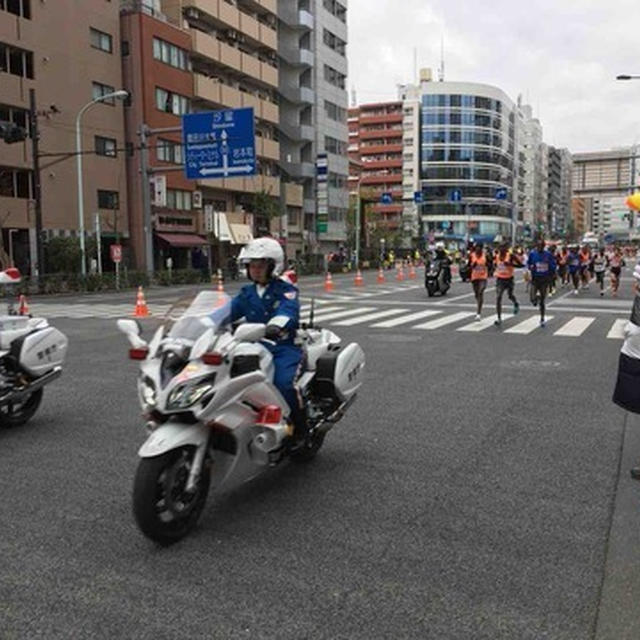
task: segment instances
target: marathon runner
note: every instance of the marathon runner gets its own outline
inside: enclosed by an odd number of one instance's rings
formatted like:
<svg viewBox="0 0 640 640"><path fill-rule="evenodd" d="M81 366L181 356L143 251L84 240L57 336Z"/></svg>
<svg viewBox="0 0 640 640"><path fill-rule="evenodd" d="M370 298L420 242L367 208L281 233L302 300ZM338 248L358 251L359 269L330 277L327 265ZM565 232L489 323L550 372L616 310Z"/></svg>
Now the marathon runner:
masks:
<svg viewBox="0 0 640 640"><path fill-rule="evenodd" d="M608 259L605 253L604 248L600 248L594 257L592 262L597 284L600 286L600 296L604 296L604 284L605 272L608 265Z"/></svg>
<svg viewBox="0 0 640 640"><path fill-rule="evenodd" d="M495 267L494 272L496 279L496 306L497 318L494 322L495 326L500 326L502 322L502 298L504 293L507 292L508 297L513 304L513 311L514 315L518 313L519 309L519 304L514 294L514 268L523 266L523 264L517 256L509 250L509 246L506 242L497 250L494 260Z"/></svg>
<svg viewBox="0 0 640 640"><path fill-rule="evenodd" d="M560 277L560 282L563 287L569 284L570 279L569 276L568 261L569 253L566 245L563 245L557 257L558 269L558 273Z"/></svg>
<svg viewBox="0 0 640 640"><path fill-rule="evenodd" d="M483 303L483 297L489 274L489 261L483 249L483 245L479 243L475 245L474 250L470 255L469 259L471 271L471 281L477 305L477 309L476 320L480 320Z"/></svg>
<svg viewBox="0 0 640 640"><path fill-rule="evenodd" d="M568 263L568 267L571 280L574 289L573 294L577 296L579 292L580 276L580 259L577 245L569 247Z"/></svg>
<svg viewBox="0 0 640 640"><path fill-rule="evenodd" d="M615 247L612 254L609 259L610 272L611 276L611 283L612 295L616 298L619 287L621 270L625 263L621 251L619 247Z"/></svg>
<svg viewBox="0 0 640 640"><path fill-rule="evenodd" d="M537 244L537 248L530 252L528 259L528 267L531 273L531 286L537 298L537 302L540 307L540 327L546 326L545 313L545 302L546 296L550 283L556 270L556 263L553 256L545 247L544 241L541 237Z"/></svg>
<svg viewBox="0 0 640 640"><path fill-rule="evenodd" d="M590 249L588 245L584 245L579 253L580 265L580 277L582 284L582 288L589 288L589 281L590 277L589 268L591 261L591 254Z"/></svg>

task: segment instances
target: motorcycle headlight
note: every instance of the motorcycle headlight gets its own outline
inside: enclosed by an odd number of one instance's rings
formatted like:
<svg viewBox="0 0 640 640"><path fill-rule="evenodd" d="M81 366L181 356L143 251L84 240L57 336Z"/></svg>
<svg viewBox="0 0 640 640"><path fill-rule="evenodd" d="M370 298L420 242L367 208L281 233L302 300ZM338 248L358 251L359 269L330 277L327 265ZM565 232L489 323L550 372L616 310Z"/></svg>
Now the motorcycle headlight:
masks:
<svg viewBox="0 0 640 640"><path fill-rule="evenodd" d="M179 386L170 393L167 404L168 409L184 409L189 407L201 400L205 395L213 389L213 384L210 381L195 385L183 385Z"/></svg>
<svg viewBox="0 0 640 640"><path fill-rule="evenodd" d="M155 407L157 400L156 388L153 382L150 378L146 377L139 380L138 386L140 397L144 404L149 407Z"/></svg>

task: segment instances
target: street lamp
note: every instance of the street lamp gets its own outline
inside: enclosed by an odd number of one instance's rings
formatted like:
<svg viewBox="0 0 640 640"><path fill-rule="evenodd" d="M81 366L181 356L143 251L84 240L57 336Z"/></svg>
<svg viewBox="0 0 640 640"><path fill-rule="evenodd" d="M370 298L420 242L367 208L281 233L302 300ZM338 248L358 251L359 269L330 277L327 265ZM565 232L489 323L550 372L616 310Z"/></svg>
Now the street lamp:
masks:
<svg viewBox="0 0 640 640"><path fill-rule="evenodd" d="M105 94L94 99L82 107L76 118L76 147L77 169L78 210L78 215L81 253L81 272L84 277L86 273L85 246L84 227L84 214L83 191L82 168L81 117L92 106L100 102L112 99L119 99L123 100L128 98L129 94L127 90L119 90L117 91Z"/></svg>

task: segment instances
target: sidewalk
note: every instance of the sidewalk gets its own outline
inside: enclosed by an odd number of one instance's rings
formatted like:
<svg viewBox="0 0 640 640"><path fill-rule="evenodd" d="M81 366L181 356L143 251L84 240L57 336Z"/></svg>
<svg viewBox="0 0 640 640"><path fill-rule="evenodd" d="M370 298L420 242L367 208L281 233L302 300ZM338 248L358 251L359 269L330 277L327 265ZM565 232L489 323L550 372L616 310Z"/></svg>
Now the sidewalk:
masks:
<svg viewBox="0 0 640 640"><path fill-rule="evenodd" d="M607 552L604 577L598 615L598 622L594 638L598 640L638 640L640 636L640 548L640 482L630 478L629 469L640 464L640 416L628 413L615 501Z"/></svg>

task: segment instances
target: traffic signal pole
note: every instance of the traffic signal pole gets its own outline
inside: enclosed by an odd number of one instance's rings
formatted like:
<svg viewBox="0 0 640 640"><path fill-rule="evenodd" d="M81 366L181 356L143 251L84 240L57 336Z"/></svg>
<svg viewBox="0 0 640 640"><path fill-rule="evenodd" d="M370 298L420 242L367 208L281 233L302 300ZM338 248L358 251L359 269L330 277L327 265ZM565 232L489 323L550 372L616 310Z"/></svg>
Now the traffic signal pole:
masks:
<svg viewBox="0 0 640 640"><path fill-rule="evenodd" d="M38 276L44 273L44 257L42 231L42 199L41 182L39 158L39 142L38 119L36 104L35 90L32 87L29 91L30 105L30 109L29 113L32 148L33 176L33 185L35 205L35 224L36 246L36 261L35 270L32 266L32 275Z"/></svg>

